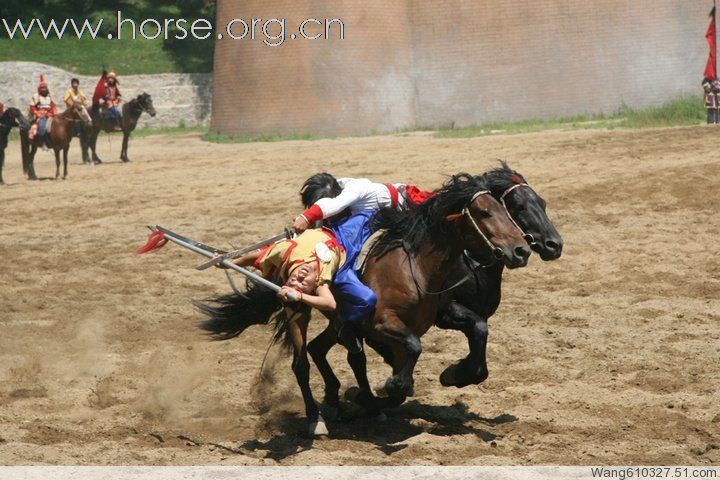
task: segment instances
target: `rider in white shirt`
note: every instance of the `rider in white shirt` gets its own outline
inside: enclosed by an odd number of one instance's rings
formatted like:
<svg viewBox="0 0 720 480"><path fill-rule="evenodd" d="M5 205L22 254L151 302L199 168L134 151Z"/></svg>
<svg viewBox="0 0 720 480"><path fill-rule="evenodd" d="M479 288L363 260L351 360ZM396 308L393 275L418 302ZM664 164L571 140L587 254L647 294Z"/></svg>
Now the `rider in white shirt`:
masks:
<svg viewBox="0 0 720 480"><path fill-rule="evenodd" d="M398 208L418 205L431 197L433 193L420 191L417 187L400 183L392 184L381 184L365 179L342 178L337 180L330 174L321 173L308 178L301 190L301 197L306 210L292 221L295 231L299 233L321 221L335 217L346 210L350 213L349 217L330 223L329 226L346 252L346 260L335 275L332 286L334 291L339 294L337 312L342 323L339 329L339 340L351 352L358 352L361 348L354 329L373 312L377 300L374 292L360 281L355 270L355 263L364 243L371 234L371 219L375 212L383 208ZM351 328L343 328L350 324Z"/></svg>

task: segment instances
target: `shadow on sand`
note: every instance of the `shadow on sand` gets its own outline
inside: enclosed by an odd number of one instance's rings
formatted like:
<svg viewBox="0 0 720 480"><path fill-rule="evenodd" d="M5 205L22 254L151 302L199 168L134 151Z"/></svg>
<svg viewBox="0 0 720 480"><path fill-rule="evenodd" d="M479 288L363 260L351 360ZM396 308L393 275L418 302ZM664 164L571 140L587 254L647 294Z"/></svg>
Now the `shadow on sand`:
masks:
<svg viewBox="0 0 720 480"><path fill-rule="evenodd" d="M339 420L329 422L330 438L334 440L354 440L372 444L381 452L390 455L407 447L407 440L424 432L439 436L448 436L473 434L483 441L488 442L495 440L498 436L490 430L499 425L513 422L518 419L510 414L504 413L493 418L484 418L470 411L466 404L458 402L450 406L429 405L413 400L387 412L387 419L383 421L360 415L352 406L344 405ZM314 440L304 434L307 425L305 418L294 412L281 412L272 422L271 430L285 433L274 435L268 441L250 440L240 445L241 449L259 453L266 451L265 457L279 461L312 448ZM476 427L477 422L488 429Z"/></svg>

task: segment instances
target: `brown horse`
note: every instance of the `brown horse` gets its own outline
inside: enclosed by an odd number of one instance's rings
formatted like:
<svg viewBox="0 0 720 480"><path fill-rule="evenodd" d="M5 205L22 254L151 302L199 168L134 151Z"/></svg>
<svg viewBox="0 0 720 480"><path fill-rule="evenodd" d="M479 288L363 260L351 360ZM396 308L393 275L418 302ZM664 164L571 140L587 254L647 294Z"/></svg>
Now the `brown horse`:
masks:
<svg viewBox="0 0 720 480"><path fill-rule="evenodd" d="M130 161L128 154L128 146L130 136L137 126L138 121L142 113L146 113L153 117L157 114L153 104L151 96L146 93L142 93L135 98L122 105L121 111L122 113L119 127L123 134L123 138L120 156L121 161L126 163ZM118 130L118 125L116 121L101 114L100 109L94 106L91 110L92 121L92 125L83 129L80 136L83 155L83 162L90 165L91 161L97 164L103 163L96 153L96 145L98 136L101 130L110 133ZM92 156L91 158L88 150L90 150Z"/></svg>
<svg viewBox="0 0 720 480"><path fill-rule="evenodd" d="M509 218L504 207L490 195L486 185L476 178L464 174L455 176L436 192L436 196L407 214L390 211L383 212L382 227L387 229L371 253L363 279L377 293L378 301L374 315L362 325L362 334L370 345L393 367L393 375L380 388L391 399L379 399L373 396L366 377L364 351L348 357L360 385L361 394L355 400L372 412L401 403L413 390L412 371L421 351L420 338L434 323L438 307L437 289L441 287L450 271L466 249L477 257L501 258L510 269L526 265L530 250L521 233ZM283 309L272 292L253 287L244 296L230 295L210 299L216 305L196 304L209 319L200 325L216 339L234 338L252 324L267 324L273 318L278 328L276 338L284 337L293 348L294 354L292 367L302 392L311 435L325 434L327 429L310 389L307 332L310 315L306 308L300 307L293 313ZM329 327L320 337L330 337L331 342L311 342L310 351L326 383L325 400L331 407L338 402L339 383L319 346L335 345L335 332Z"/></svg>
<svg viewBox="0 0 720 480"><path fill-rule="evenodd" d="M91 120L87 111L83 104L77 101L74 104L61 113L54 116L48 133L50 144L55 154L56 166L56 180L60 175L60 152L63 152L63 179L67 178L68 170L68 152L76 122L90 124ZM23 161L23 169L29 180L37 180L34 165L34 158L38 148L43 145L44 139L38 135L31 141L28 135L29 129L20 129L21 149Z"/></svg>

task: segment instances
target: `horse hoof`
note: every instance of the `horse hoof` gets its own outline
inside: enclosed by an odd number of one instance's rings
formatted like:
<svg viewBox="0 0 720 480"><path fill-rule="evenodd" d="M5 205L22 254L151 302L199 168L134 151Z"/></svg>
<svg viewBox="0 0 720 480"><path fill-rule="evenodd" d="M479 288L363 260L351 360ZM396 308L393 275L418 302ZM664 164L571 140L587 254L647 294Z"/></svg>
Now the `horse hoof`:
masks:
<svg viewBox="0 0 720 480"><path fill-rule="evenodd" d="M125 158L121 158L121 161L124 163L130 163L130 159L126 157Z"/></svg>
<svg viewBox="0 0 720 480"><path fill-rule="evenodd" d="M447 387L453 386L457 386L457 368L458 370L457 364L453 364L448 367L444 370L440 376L440 382L442 386Z"/></svg>
<svg viewBox="0 0 720 480"><path fill-rule="evenodd" d="M351 402L355 402L355 401L360 393L361 389L357 386L352 386L346 390L343 396L345 400Z"/></svg>
<svg viewBox="0 0 720 480"><path fill-rule="evenodd" d="M322 436L330 434L323 418L320 414L317 421L310 424L308 432L309 432L310 436Z"/></svg>
<svg viewBox="0 0 720 480"><path fill-rule="evenodd" d="M337 420L339 416L339 406L330 405L326 403L323 403L320 408L321 408L322 415L332 421Z"/></svg>
<svg viewBox="0 0 720 480"><path fill-rule="evenodd" d="M376 395L379 397L387 397L389 396L387 388L387 381L384 381L377 385L375 389Z"/></svg>
<svg viewBox="0 0 720 480"><path fill-rule="evenodd" d="M387 421L387 416L386 414L382 412L379 412L371 418L371 421L378 422L383 422Z"/></svg>

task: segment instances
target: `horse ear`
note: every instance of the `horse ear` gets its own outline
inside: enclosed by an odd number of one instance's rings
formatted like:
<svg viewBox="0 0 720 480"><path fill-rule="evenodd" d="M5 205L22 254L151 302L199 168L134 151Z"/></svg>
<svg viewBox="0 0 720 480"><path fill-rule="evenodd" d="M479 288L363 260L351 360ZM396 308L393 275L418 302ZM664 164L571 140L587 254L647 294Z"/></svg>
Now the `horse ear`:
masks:
<svg viewBox="0 0 720 480"><path fill-rule="evenodd" d="M454 222L458 220L462 215L461 213L456 213L458 214L453 214L446 216L446 221L450 222Z"/></svg>

